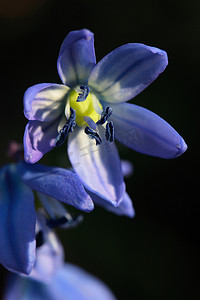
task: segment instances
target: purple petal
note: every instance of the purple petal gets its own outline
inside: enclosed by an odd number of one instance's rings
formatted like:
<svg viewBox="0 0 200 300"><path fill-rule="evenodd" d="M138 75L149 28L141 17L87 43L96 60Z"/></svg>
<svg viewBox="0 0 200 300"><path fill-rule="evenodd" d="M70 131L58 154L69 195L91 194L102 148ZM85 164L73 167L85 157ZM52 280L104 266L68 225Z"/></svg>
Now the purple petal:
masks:
<svg viewBox="0 0 200 300"><path fill-rule="evenodd" d="M5 300L17 300L15 299L25 300L67 300L117 300L109 288L100 280L78 267L74 266L70 264L65 264L65 266L59 270L57 274L53 280L49 284L45 284L32 280L13 275L9 277L8 285L4 297Z"/></svg>
<svg viewBox="0 0 200 300"><path fill-rule="evenodd" d="M110 206L105 207L109 211L121 216L124 216L132 218L135 216L135 211L133 206L132 201L130 197L126 192L122 201L119 205L118 207L114 207L110 205Z"/></svg>
<svg viewBox="0 0 200 300"><path fill-rule="evenodd" d="M40 160L43 156L45 154L51 150L55 147L55 140L58 134L58 128L62 120L60 116L56 121L51 122L29 121L25 129L24 138L24 158L27 163L34 163Z"/></svg>
<svg viewBox="0 0 200 300"><path fill-rule="evenodd" d="M58 273L53 283L49 287L50 294L55 297L55 300L59 299L60 300L72 299L75 300L116 300L115 296L114 296L110 290L103 282L92 275L88 273L84 270L78 267L71 264L67 263Z"/></svg>
<svg viewBox="0 0 200 300"><path fill-rule="evenodd" d="M119 204L123 197L125 189L125 187L121 170L121 163L118 154L117 150L114 143L108 143L100 132L99 133L103 142L102 144L96 146L95 141L90 139L84 132L81 128L80 130L75 130L73 133L69 135L68 144L68 152L69 158L75 171L78 175L87 189L95 193L104 198L108 201L115 205Z"/></svg>
<svg viewBox="0 0 200 300"><path fill-rule="evenodd" d="M93 200L95 204L96 204L115 214L132 218L135 216L135 211L133 207L132 201L128 194L125 192L123 199L119 205L119 206L116 207L104 199L93 193L89 192L88 192Z"/></svg>
<svg viewBox="0 0 200 300"><path fill-rule="evenodd" d="M115 131L115 138L128 147L132 149L145 154L159 157L168 159L177 157L186 151L187 147L186 143L178 133L165 121L157 115L150 111L146 109L136 105L125 103L126 104L112 105L113 111L111 118L114 123Z"/></svg>
<svg viewBox="0 0 200 300"><path fill-rule="evenodd" d="M0 262L4 267L13 272L18 272L28 274L30 273L35 262L35 223L36 219L34 203L34 197L32 192L20 179L16 170L15 165L9 165L0 169L0 240L1 244L0 249Z"/></svg>
<svg viewBox="0 0 200 300"><path fill-rule="evenodd" d="M70 87L74 87L77 85L87 85L88 77L96 62L94 46L94 40L93 33L86 29L75 31L70 32L62 43L57 63L58 72L63 83Z"/></svg>
<svg viewBox="0 0 200 300"><path fill-rule="evenodd" d="M86 192L78 176L73 172L69 170L61 168L53 167L49 167L38 164L32 165L24 163L18 163L18 170L25 184L26 184L32 189L44 194L52 197L69 205L71 205L81 210L86 211L91 211L94 207L93 203L90 197Z"/></svg>
<svg viewBox="0 0 200 300"><path fill-rule="evenodd" d="M167 55L166 52L157 48L147 46L142 44L132 43L121 46L104 57L95 67L91 73L89 79L89 86L104 100L110 103L118 103L127 101L134 97L146 88L151 82L155 80L160 73L164 71L168 63Z"/></svg>
<svg viewBox="0 0 200 300"><path fill-rule="evenodd" d="M49 122L57 118L64 112L65 108L66 99L69 88L63 85L54 84L46 83L38 84L31 87L27 89L24 95L24 114L28 120L33 120Z"/></svg>

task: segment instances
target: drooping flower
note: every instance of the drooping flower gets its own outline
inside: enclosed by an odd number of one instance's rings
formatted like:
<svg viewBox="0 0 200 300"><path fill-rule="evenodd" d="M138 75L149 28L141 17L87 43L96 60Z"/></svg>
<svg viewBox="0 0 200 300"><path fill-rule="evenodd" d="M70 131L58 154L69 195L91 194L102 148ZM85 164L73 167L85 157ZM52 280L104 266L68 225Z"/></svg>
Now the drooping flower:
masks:
<svg viewBox="0 0 200 300"><path fill-rule="evenodd" d="M94 205L92 200L85 190L78 176L73 172L65 169L48 167L40 165L31 165L21 162L20 163L7 165L0 169L0 239L1 243L0 252L0 262L4 267L13 272L29 274L34 266L36 257L36 242L35 231L36 215L35 211L33 190L40 192L42 196L53 197L51 201L55 202L59 200L84 211L91 211ZM70 221L65 213L60 214L57 208L52 203L47 203L45 208L48 207L54 215L50 215L53 219L58 217L65 218L65 222Z"/></svg>
<svg viewBox="0 0 200 300"><path fill-rule="evenodd" d="M65 207L60 202L73 206L78 209L87 212L93 210L94 206L93 202L116 214L130 217L134 217L134 209L130 198L126 192L123 199L118 207L114 207L104 199L84 189L82 182L73 171L61 168L49 167L38 164L31 165L22 161L15 164L6 165L0 169L0 239L1 243L0 252L0 263L10 271L19 273L30 274L36 261L36 243L37 239L35 234L36 216L33 191L36 191L41 203L47 212L50 218L47 225L51 229L58 226L66 228L74 226L81 220L81 215L76 218L72 218Z"/></svg>
<svg viewBox="0 0 200 300"><path fill-rule="evenodd" d="M36 262L30 274L21 276L20 275L10 274L4 297L5 300L23 300L27 299L32 300L38 299L39 300L94 300L115 300L115 297L108 287L101 281L80 268L68 263L64 263L64 252L61 244L55 233L46 225L46 217L41 209L37 214L37 219L36 234L37 238Z"/></svg>
<svg viewBox="0 0 200 300"><path fill-rule="evenodd" d="M46 153L56 146L62 145L68 135L68 155L74 169L89 190L116 206L122 201L125 191L119 158L114 142L114 137L119 141L134 150L150 155L166 158L175 158L185 151L187 147L184 141L180 136L170 125L157 115L148 110L133 104L123 103L134 97L146 88L166 68L168 61L166 52L157 48L137 43L129 43L118 48L108 54L96 64L93 33L86 29L70 32L63 42L60 51L57 63L58 71L63 84L56 84L46 83L34 85L27 90L24 97L24 113L29 122L26 127L24 138L25 161L29 163L35 163Z"/></svg>

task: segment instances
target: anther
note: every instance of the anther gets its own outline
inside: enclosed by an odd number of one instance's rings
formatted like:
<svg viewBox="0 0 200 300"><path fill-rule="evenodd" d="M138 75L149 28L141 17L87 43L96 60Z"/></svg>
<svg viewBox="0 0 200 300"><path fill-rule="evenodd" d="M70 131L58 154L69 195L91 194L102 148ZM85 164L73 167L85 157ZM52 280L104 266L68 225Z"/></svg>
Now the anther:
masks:
<svg viewBox="0 0 200 300"><path fill-rule="evenodd" d="M105 135L107 141L112 142L114 141L114 126L112 121L108 121L110 122L107 122L106 126L106 130Z"/></svg>
<svg viewBox="0 0 200 300"><path fill-rule="evenodd" d="M70 113L71 111L70 117L67 122L59 132L59 133L55 140L55 146L58 147L62 145L67 137L69 133L73 131L76 124L75 120L76 118L76 114L74 109L72 108L70 108Z"/></svg>
<svg viewBox="0 0 200 300"><path fill-rule="evenodd" d="M80 88L80 89L84 91L80 92L78 97L76 101L77 102L81 102L85 101L87 97L89 94L90 90L88 86L81 85Z"/></svg>
<svg viewBox="0 0 200 300"><path fill-rule="evenodd" d="M85 132L89 137L91 139L95 139L96 141L96 145L98 145L102 143L102 141L100 137L97 132L93 130L87 126L85 128Z"/></svg>
<svg viewBox="0 0 200 300"><path fill-rule="evenodd" d="M112 113L112 108L110 107L106 107L105 111L104 109L101 115L101 119L95 124L99 125L103 125L108 119L111 115Z"/></svg>
<svg viewBox="0 0 200 300"><path fill-rule="evenodd" d="M36 235L36 248L41 247L45 242L44 234L42 230L39 230L37 234Z"/></svg>
<svg viewBox="0 0 200 300"><path fill-rule="evenodd" d="M53 228L62 226L63 225L67 222L68 222L68 219L64 216L56 219L47 219L46 224L47 224L49 228Z"/></svg>
<svg viewBox="0 0 200 300"><path fill-rule="evenodd" d="M65 229L74 227L78 225L83 221L83 216L81 215L79 215L73 218L69 219L65 216L55 219L48 219L46 222L47 226L52 229L57 227L61 227Z"/></svg>

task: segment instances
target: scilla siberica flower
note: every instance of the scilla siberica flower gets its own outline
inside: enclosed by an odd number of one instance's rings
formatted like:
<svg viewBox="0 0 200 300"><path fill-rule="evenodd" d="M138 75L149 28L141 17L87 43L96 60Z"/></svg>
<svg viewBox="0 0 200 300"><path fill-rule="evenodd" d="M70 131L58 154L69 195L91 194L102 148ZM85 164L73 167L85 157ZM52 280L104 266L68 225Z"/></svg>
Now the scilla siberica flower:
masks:
<svg viewBox="0 0 200 300"><path fill-rule="evenodd" d="M93 34L88 30L71 31L62 43L57 63L58 71L63 84L42 83L31 87L26 91L24 98L24 112L29 122L26 127L24 138L25 161L29 163L35 163L46 153L56 146L62 145L68 135L68 155L74 169L81 179L87 189L116 206L121 202L124 196L125 188L121 171L120 161L114 142L114 138L132 149L142 153L163 158L174 158L182 154L187 148L185 142L171 126L160 117L148 110L133 104L124 103L137 95L147 87L166 68L168 61L166 52L156 48L137 43L129 43L118 48L108 54L96 64Z"/></svg>
<svg viewBox="0 0 200 300"><path fill-rule="evenodd" d="M129 195L125 193L123 200L118 207L114 207L103 199L85 190L79 178L73 171L66 169L54 167L49 167L38 164L33 165L20 161L19 163L6 165L0 169L0 240L1 244L0 251L0 263L10 271L20 273L27 274L31 273L36 261L36 255L37 237L35 233L36 223L36 216L33 191L36 191L39 199L49 216L48 224L49 228L59 227L66 228L74 226L81 221L82 216L72 217L67 210L61 203L62 202L85 212L90 212L94 207L93 201L97 204L114 213L120 215L124 215L129 217L133 217L135 212ZM127 166L123 172L127 173Z"/></svg>
<svg viewBox="0 0 200 300"><path fill-rule="evenodd" d="M50 229L47 225L48 220L44 211L41 209L37 212L36 225L37 246L36 255L36 262L30 274L31 275L21 275L9 274L8 281L4 297L5 300L23 300L27 299L32 300L38 299L45 300L60 300L64 299L83 300L115 300L114 296L108 287L101 281L80 268L68 263L64 263L64 251L62 246L54 231Z"/></svg>
<svg viewBox="0 0 200 300"><path fill-rule="evenodd" d="M50 217L50 226L65 225L73 225L74 221L69 215L63 206L57 200L66 203L84 211L91 211L94 206L92 200L85 190L80 180L76 174L66 169L47 167L38 164L30 165L23 162L18 162L20 163L7 165L0 169L0 239L1 243L0 252L0 262L4 267L13 272L29 274L34 266L36 258L36 238L35 233L36 215L34 203L34 197L33 190L37 191L41 202L47 211Z"/></svg>

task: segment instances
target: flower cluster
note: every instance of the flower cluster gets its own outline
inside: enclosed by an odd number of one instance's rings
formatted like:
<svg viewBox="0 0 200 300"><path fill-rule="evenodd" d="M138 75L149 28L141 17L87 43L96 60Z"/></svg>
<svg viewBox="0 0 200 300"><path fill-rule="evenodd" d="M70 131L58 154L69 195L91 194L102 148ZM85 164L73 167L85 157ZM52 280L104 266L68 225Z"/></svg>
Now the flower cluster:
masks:
<svg viewBox="0 0 200 300"><path fill-rule="evenodd" d="M57 64L58 72L63 84L47 83L38 84L28 88L24 96L24 114L29 121L26 127L24 135L24 159L19 159L14 163L0 168L0 262L8 271L16 273L10 277L5 296L5 300L18 299L57 299L110 300L115 298L108 288L98 280L79 268L69 264L64 264L64 251L55 233L56 226L65 229L78 225L82 219L82 215L72 216L66 207L68 205L85 212L91 212L94 208L95 203L116 214L131 217L135 214L131 199L126 191L124 176L130 169L130 164L126 162L121 162L115 143L115 139L130 148L142 153L167 159L174 158L186 151L187 146L182 137L164 120L149 110L127 102L136 96L142 91L163 72L168 63L167 53L160 49L136 43L130 43L122 46L111 52L96 64L93 33L86 29L70 32L64 40L59 53ZM62 147L67 138L67 153L73 168L69 169L45 166L37 163L43 156L53 148ZM36 210L34 202L35 197L40 200L40 209Z"/></svg>

